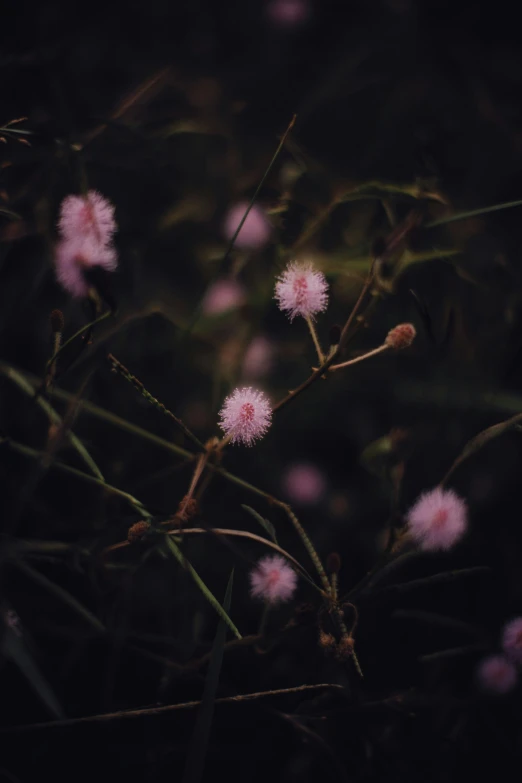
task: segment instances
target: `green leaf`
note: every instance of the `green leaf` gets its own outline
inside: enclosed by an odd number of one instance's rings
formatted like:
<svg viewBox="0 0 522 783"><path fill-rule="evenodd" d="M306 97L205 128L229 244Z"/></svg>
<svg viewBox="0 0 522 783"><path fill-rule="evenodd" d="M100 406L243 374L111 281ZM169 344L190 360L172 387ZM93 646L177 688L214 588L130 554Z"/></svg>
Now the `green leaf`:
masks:
<svg viewBox="0 0 522 783"><path fill-rule="evenodd" d="M185 766L182 783L199 783L203 775L214 711L226 637L226 624L222 616L219 622L211 653L210 661L205 680L205 684L201 706L197 716ZM226 612L230 611L234 571L232 570L229 579L223 605Z"/></svg>
<svg viewBox="0 0 522 783"><path fill-rule="evenodd" d="M242 504L242 508L250 514L264 529L275 544L278 544L275 528L271 522L264 518L257 512L252 508L246 504Z"/></svg>
<svg viewBox="0 0 522 783"><path fill-rule="evenodd" d="M212 606L221 618L229 627L237 638L241 640L242 636L226 611L217 600L198 574L191 564L185 557L179 548L169 535L165 535L165 540L169 549L177 560L189 573L207 600Z"/></svg>
<svg viewBox="0 0 522 783"><path fill-rule="evenodd" d="M478 216L492 212L519 206L522 206L522 199L510 202L506 202L491 206L454 214L445 218L441 218L426 224L425 228L430 228L443 225L461 220Z"/></svg>
<svg viewBox="0 0 522 783"><path fill-rule="evenodd" d="M2 651L6 658L10 659L16 665L46 706L52 716L59 720L64 720L66 716L61 706L52 689L40 671L27 648L23 639L10 627L6 626L2 644Z"/></svg>

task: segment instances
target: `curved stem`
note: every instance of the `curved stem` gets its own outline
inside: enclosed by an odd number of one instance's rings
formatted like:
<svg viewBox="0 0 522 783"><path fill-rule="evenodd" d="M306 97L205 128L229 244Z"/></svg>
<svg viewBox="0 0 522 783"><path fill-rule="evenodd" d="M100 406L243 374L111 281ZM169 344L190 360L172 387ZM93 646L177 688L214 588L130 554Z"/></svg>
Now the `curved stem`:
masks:
<svg viewBox="0 0 522 783"><path fill-rule="evenodd" d="M46 370L49 371L50 367L55 363L58 357L67 346L84 333L112 315L112 310L108 310L100 316L83 326L60 346L49 359L46 365Z"/></svg>

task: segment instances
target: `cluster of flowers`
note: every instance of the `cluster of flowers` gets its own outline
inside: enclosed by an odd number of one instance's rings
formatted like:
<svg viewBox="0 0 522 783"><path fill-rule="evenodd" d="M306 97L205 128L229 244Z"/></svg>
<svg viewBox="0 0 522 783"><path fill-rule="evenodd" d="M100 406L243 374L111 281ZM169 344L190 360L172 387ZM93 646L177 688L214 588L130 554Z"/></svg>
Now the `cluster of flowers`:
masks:
<svg viewBox="0 0 522 783"><path fill-rule="evenodd" d="M502 634L502 653L492 655L485 658L480 662L477 671L477 677L482 688L493 693L504 694L515 688L518 681L517 666L522 666L522 617L516 617L505 625Z"/></svg>

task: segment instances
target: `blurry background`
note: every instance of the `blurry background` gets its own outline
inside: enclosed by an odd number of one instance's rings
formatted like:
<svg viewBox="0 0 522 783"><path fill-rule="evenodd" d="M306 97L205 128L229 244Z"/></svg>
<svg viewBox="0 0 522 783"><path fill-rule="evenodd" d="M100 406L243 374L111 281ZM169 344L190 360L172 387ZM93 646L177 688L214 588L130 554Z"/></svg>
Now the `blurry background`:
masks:
<svg viewBox="0 0 522 783"><path fill-rule="evenodd" d="M60 201L68 194L96 188L116 205L119 268L108 282L118 313L95 329L92 345L65 353L55 388L83 395L95 408L80 410L73 427L109 483L136 496L159 517L174 514L190 482L193 464L103 417L99 408L189 450L180 432L109 367L110 351L204 441L214 434L221 401L239 382L259 386L276 401L305 378L316 359L304 321L289 322L272 301L275 278L289 258L312 259L331 283L331 304L317 325L325 347L332 326L344 323L366 277L372 255L398 225L414 226L383 262L365 317L346 357L371 349L399 322L413 321L419 336L408 352L380 356L317 384L279 414L267 436L254 449L230 448L224 461L228 470L292 505L323 556L336 550L342 559L341 589L346 592L368 571L382 548L390 512L403 513L422 491L438 483L470 436L522 410L520 207L444 224L452 214L522 198L522 62L518 29L498 6L406 0L347 2L302 0L150 1L145 4L42 5L38 8L6 7L2 20L0 131L0 511L4 531L1 570L3 605L2 723L6 726L49 720L50 701L69 717L201 698L205 667L180 668L209 651L217 619L189 578L175 563L131 547L105 567L99 552L124 537L138 515L128 503L74 476L48 469L14 450L5 437L39 451L46 448L50 421L8 373L11 366L37 385L52 351L51 310L63 310L66 338L93 317L87 303L71 299L54 280L53 252ZM357 651L365 677L326 658L317 645L317 599L303 582L297 599L313 606L299 615L297 631L279 636L296 606L273 612L274 648L264 656L244 647L225 653L220 696L324 681L346 684L352 701L314 694L218 707L205 778L307 780L319 775L342 780L449 780L476 768L497 770L520 757L520 695L489 701L477 696L473 676L479 655L497 649L499 628L522 608L520 494L521 435L512 431L493 442L456 472L451 484L470 503L472 532L451 555L422 558L396 579L400 581L464 567L491 566L491 573L361 603ZM44 769L65 780L119 773L133 780L165 780L180 775L195 716L186 711L158 717L4 735L0 780L30 781ZM232 616L244 635L257 632L262 609L248 597L248 569L264 551L249 542L230 550L217 540L194 536L183 549L220 599L235 566ZM202 524L261 532L240 504L249 504L276 525L281 545L305 563L306 556L283 514L249 492L215 477L200 500ZM298 118L231 253L226 248L294 113ZM107 630L98 632L64 599L64 592L89 609ZM76 451L65 445L57 459L84 471ZM469 645L462 655L423 661L422 655ZM68 409L63 395L48 398L61 414ZM431 622L411 614L431 612Z"/></svg>

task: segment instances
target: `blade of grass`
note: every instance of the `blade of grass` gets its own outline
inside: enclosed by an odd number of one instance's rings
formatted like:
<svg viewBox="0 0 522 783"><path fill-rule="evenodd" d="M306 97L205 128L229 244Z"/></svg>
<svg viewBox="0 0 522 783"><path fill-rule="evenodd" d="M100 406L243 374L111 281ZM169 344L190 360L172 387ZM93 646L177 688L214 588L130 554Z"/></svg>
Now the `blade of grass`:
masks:
<svg viewBox="0 0 522 783"><path fill-rule="evenodd" d="M425 225L425 228L431 228L474 217L493 212L518 206L522 206L522 200L517 200L515 201L502 203L469 211L457 213L448 217L435 220Z"/></svg>
<svg viewBox="0 0 522 783"><path fill-rule="evenodd" d="M205 681L202 703L197 716L188 752L182 780L182 783L199 783L203 775L208 747L222 662L227 627L222 617L219 622L214 641L209 665ZM223 605L225 612L230 611L234 571L232 570L229 578Z"/></svg>
<svg viewBox="0 0 522 783"><path fill-rule="evenodd" d="M255 519L263 528L268 534L274 543L278 544L274 525L268 520L264 518L256 511L251 507L245 504L241 504L241 507Z"/></svg>

